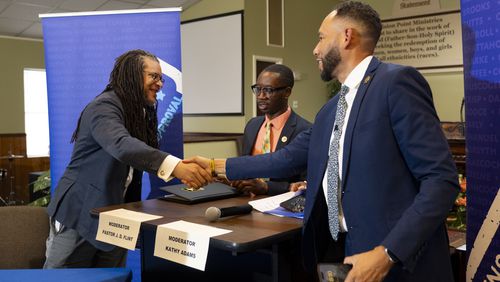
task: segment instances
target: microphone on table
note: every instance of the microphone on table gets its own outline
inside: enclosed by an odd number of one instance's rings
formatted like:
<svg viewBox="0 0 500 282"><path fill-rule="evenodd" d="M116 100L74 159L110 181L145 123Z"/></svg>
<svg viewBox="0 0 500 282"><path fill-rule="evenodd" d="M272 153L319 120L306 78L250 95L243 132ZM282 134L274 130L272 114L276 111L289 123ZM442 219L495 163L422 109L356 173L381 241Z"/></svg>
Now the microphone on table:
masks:
<svg viewBox="0 0 500 282"><path fill-rule="evenodd" d="M236 206L223 208L211 207L208 208L205 213L205 217L210 221L215 221L223 217L247 214L252 212L253 208L251 205L247 204L246 205Z"/></svg>

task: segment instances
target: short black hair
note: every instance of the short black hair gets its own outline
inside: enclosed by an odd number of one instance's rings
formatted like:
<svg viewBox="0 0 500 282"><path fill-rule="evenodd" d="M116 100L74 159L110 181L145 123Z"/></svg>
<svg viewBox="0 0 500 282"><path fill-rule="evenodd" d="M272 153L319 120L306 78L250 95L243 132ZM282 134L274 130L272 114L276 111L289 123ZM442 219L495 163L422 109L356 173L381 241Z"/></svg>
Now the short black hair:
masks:
<svg viewBox="0 0 500 282"><path fill-rule="evenodd" d="M352 1L343 1L334 8L337 12L336 17L346 18L351 19L355 22L359 23L363 26L366 31L365 36L369 37L373 43L373 48L375 48L380 36L382 28L382 25L379 14L370 6L366 4L360 2Z"/></svg>
<svg viewBox="0 0 500 282"><path fill-rule="evenodd" d="M278 73L280 75L279 76L278 80L283 84L282 86L293 88L294 84L294 75L292 70L288 67L284 65L280 64L272 64L264 69L261 73L266 72Z"/></svg>

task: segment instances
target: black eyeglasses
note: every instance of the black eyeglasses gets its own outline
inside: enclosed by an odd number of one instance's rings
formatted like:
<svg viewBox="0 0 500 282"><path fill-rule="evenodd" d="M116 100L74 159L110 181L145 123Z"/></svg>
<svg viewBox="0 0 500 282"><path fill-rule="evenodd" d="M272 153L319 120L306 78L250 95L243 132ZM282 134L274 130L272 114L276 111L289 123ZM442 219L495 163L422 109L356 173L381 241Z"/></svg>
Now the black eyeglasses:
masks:
<svg viewBox="0 0 500 282"><path fill-rule="evenodd" d="M288 88L288 86L278 87L275 88L271 87L263 87L259 86L256 84L255 84L251 86L251 87L253 94L257 96L262 92L263 93L267 96L273 95L275 93L284 89Z"/></svg>
<svg viewBox="0 0 500 282"><path fill-rule="evenodd" d="M165 81L165 80L162 76L161 74L156 73L152 72L154 73L144 71L147 75L151 77L154 81L155 82L161 81L163 84Z"/></svg>

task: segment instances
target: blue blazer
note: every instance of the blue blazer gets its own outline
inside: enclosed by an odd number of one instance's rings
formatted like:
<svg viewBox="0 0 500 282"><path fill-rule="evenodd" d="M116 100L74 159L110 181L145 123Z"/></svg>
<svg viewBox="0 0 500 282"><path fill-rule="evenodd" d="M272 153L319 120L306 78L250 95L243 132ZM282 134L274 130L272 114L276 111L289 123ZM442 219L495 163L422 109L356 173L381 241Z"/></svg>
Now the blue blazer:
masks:
<svg viewBox="0 0 500 282"><path fill-rule="evenodd" d="M113 91L102 93L86 106L81 117L79 133L72 154L71 159L52 196L48 209L49 215L67 227L75 230L86 240L97 248L107 251L111 250L114 246L95 240L98 223L98 218L91 217L90 210L95 208L124 203L124 194L125 182L131 166L138 170L156 173L161 164L168 154L147 145L143 142L131 136L124 125L123 109L120 100ZM133 181L137 185L131 185L127 189L140 189L141 173L134 173ZM126 191L140 196L140 191Z"/></svg>
<svg viewBox="0 0 500 282"><path fill-rule="evenodd" d="M434 107L430 88L421 74L415 68L383 63L373 58L360 85L352 107L345 135L343 161L342 204L348 228L345 245L345 256L368 251L379 245L383 245L392 251L401 262L392 268L385 281L453 281L452 275L445 220L459 190L456 169ZM303 230L303 254L306 267L311 271L315 268L319 253L325 249L328 235L327 209L322 184L322 180L327 166L329 143L332 131L338 99L336 95L318 112L312 129L301 134L289 145L275 153L250 157L227 159L226 174L231 179L246 177L285 177L296 173L307 166L307 179L308 183Z"/></svg>
<svg viewBox="0 0 500 282"><path fill-rule="evenodd" d="M312 124L297 114L293 110L291 113L282 130L277 143L276 150L279 150L288 144L300 133L310 128ZM251 155L259 131L262 125L265 120L265 116L257 116L250 120L245 127L243 139L243 147L242 151L243 155ZM291 183L305 180L305 169L303 172L288 178L274 178L267 181L268 187L268 195L274 195L284 193L289 191L289 184Z"/></svg>

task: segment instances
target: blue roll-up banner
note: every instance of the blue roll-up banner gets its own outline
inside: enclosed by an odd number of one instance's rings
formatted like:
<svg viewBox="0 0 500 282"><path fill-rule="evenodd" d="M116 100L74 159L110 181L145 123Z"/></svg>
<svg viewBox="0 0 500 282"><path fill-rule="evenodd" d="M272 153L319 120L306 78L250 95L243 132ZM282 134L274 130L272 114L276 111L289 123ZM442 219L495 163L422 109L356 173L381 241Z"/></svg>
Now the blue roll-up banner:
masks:
<svg viewBox="0 0 500 282"><path fill-rule="evenodd" d="M107 83L116 58L128 50L141 49L151 52L159 58L165 81L162 91L157 94L158 104L158 129L160 141L160 149L183 159L182 100L182 86L180 32L180 8L173 9L161 9L139 10L41 15L43 28L49 112L50 144L50 155L52 188L56 186L70 159L72 148L70 140L81 111L93 98L103 91ZM157 188L167 184L155 176L150 176L151 183L145 176L143 183L143 196L154 197L162 193Z"/></svg>
<svg viewBox="0 0 500 282"><path fill-rule="evenodd" d="M467 252L468 256L466 277L468 281L500 281L500 235L498 231L500 220L500 71L500 1L481 1L461 0L463 50L464 60L464 80L466 113L467 183Z"/></svg>

